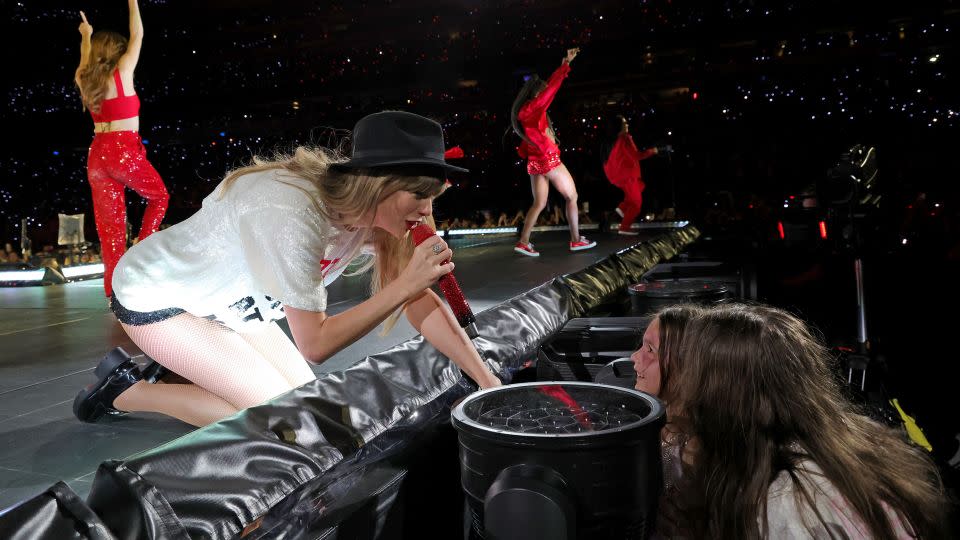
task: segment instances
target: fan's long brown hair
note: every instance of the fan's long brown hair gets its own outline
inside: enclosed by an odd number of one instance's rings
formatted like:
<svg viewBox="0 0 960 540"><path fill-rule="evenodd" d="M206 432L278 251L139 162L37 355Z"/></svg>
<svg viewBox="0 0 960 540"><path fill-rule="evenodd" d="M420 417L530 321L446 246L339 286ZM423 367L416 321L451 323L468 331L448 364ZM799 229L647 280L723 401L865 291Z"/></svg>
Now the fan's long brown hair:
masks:
<svg viewBox="0 0 960 540"><path fill-rule="evenodd" d="M689 500L706 502L688 516L705 537L749 539L767 537L766 504L770 483L783 472L789 474L796 488L797 505L813 507L811 494L797 474L799 461L811 459L846 500L873 538L894 539L894 530L884 506L892 510L914 535L921 538L945 538L945 498L942 484L932 461L900 433L860 415L842 395L840 387L829 368L829 353L801 320L777 308L734 304L709 310L689 323L684 333L679 361L672 363L663 397L673 411L681 411L688 436L696 443L692 464L685 477Z"/></svg>
<svg viewBox="0 0 960 540"><path fill-rule="evenodd" d="M658 311L656 315L659 325L659 342L658 361L661 380L660 389L666 388L673 368L678 362L680 348L687 324L693 319L703 313L704 308L696 304L687 303L669 306Z"/></svg>

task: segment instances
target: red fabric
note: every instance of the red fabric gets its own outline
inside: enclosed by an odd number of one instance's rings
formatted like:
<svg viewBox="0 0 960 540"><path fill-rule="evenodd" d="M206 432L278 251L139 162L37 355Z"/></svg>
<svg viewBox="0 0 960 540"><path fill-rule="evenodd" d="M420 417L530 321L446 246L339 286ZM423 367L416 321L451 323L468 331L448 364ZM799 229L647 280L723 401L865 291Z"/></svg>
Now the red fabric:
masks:
<svg viewBox="0 0 960 540"><path fill-rule="evenodd" d="M564 61L559 68L554 72L546 82L547 86L540 94L523 105L518 114L518 119L527 138L532 141L533 145L524 140L517 149L520 158L542 160L551 154L559 157L560 151L558 147L546 134L549 124L547 118L547 111L560 87L562 82L570 72L570 65Z"/></svg>
<svg viewBox="0 0 960 540"><path fill-rule="evenodd" d="M642 196L643 186L637 182L629 183L624 186L624 199L618 206L624 214L619 230L629 231L637 216L641 213L642 203Z"/></svg>
<svg viewBox="0 0 960 540"><path fill-rule="evenodd" d="M465 154L461 147L455 146L445 151L444 156L444 160L453 159L458 159L463 158ZM449 179L445 179L445 188L449 188L453 185Z"/></svg>
<svg viewBox="0 0 960 540"><path fill-rule="evenodd" d="M119 70L115 70L113 75L117 90L118 96L114 98L103 100L100 105L100 113L90 111L94 122L108 122L135 117L139 115L140 103L138 95L134 94L129 95L125 95L120 75Z"/></svg>
<svg viewBox="0 0 960 540"><path fill-rule="evenodd" d="M656 151L652 148L643 151L639 151L629 133L621 133L618 138L607 160L604 164L604 171L609 181L614 185L621 188L628 183L639 182L642 191L644 185L641 179L640 161L651 157Z"/></svg>
<svg viewBox="0 0 960 540"><path fill-rule="evenodd" d="M117 131L96 134L89 150L87 170L91 188L96 226L101 245L101 254L104 265L104 287L106 296L110 297L112 293L112 277L115 266L126 249L126 217L125 188L129 187L148 201L139 233L140 241L158 230L168 206L169 196L161 177L147 159L139 134L132 131Z"/></svg>
<svg viewBox="0 0 960 540"><path fill-rule="evenodd" d="M629 230L636 217L640 214L642 203L642 195L645 185L641 178L640 161L648 158L655 154L655 150L651 148L643 151L639 151L629 133L621 133L615 143L610 155L604 165L604 171L609 181L624 191L624 199L618 206L624 214L620 229Z"/></svg>

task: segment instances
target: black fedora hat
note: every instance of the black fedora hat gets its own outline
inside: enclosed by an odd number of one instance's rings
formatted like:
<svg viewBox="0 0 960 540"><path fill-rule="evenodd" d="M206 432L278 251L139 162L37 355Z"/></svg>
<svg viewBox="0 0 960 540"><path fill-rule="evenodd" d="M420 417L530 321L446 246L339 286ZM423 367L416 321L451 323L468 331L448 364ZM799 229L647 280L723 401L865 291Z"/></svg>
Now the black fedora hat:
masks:
<svg viewBox="0 0 960 540"><path fill-rule="evenodd" d="M366 116L357 122L353 130L351 156L349 160L332 166L337 169L350 169L405 165L418 165L437 166L449 171L470 172L466 169L448 164L444 158L445 147L442 126L433 120L412 113L401 111L384 111Z"/></svg>

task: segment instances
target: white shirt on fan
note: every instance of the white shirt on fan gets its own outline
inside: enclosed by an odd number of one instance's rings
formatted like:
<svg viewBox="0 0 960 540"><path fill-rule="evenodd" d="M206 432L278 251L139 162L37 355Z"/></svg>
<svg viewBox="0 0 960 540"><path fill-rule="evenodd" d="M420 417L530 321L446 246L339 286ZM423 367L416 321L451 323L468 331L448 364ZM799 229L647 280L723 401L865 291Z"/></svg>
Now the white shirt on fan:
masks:
<svg viewBox="0 0 960 540"><path fill-rule="evenodd" d="M284 317L283 305L318 313L326 310L327 302L326 286L342 274L352 257L360 252L371 253L363 247L368 235L365 230L346 230L330 223L321 215L310 194L317 195L312 183L281 169L242 175L225 191L222 183L203 200L201 209L188 219L152 235L135 245L120 260L113 274L113 290L120 304L131 311L148 312L175 307L197 316L212 318L239 332L251 331Z"/></svg>
<svg viewBox="0 0 960 540"><path fill-rule="evenodd" d="M853 540L866 540L872 538L869 529L849 503L825 476L819 466L811 460L803 460L795 469L796 479L786 472L780 472L768 490L767 507L768 537L788 540L797 539L828 539L839 538ZM909 524L903 521L895 510L885 503L881 503L896 539L912 539L916 536L909 533ZM813 498L813 506L800 497L798 480Z"/></svg>

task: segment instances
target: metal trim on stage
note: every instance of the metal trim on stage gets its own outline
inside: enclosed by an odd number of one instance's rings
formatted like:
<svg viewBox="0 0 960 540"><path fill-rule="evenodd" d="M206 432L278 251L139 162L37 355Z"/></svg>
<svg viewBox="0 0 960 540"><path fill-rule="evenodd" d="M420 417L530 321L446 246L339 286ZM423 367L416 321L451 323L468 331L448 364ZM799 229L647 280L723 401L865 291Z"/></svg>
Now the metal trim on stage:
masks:
<svg viewBox="0 0 960 540"><path fill-rule="evenodd" d="M62 267L58 270L47 266L38 268L25 264L16 264L18 268L10 269L0 268L0 287L30 286L60 284L76 281L103 277L104 271L103 262L82 265Z"/></svg>

